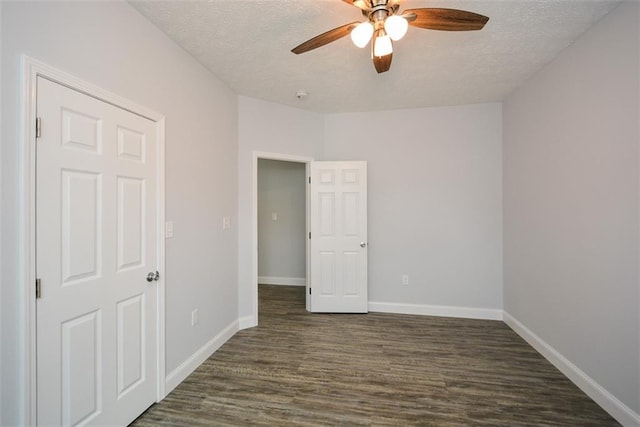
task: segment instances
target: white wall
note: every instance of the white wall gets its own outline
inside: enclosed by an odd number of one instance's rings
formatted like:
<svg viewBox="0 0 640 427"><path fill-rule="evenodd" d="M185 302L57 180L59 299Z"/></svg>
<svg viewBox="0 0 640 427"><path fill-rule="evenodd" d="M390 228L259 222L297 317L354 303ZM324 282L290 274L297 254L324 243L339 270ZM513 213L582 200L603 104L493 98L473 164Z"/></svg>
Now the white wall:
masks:
<svg viewBox="0 0 640 427"><path fill-rule="evenodd" d="M319 159L322 152L323 132L323 115L246 97L238 96L238 195L239 199L238 222L239 268L238 272L239 288L239 308L241 319L241 326L247 326L256 323L253 314L255 299L255 284L252 280L252 259L257 243L257 236L253 236L253 222L252 215L254 204L252 193L253 165L253 152L277 153Z"/></svg>
<svg viewBox="0 0 640 427"><path fill-rule="evenodd" d="M306 260L305 256L306 246L305 232L306 228L306 172L304 163L289 162L261 159L258 162L258 276L278 284L303 284L306 276ZM287 279L283 282L280 278ZM260 283L266 283L263 279ZM276 216L275 221L272 214Z"/></svg>
<svg viewBox="0 0 640 427"><path fill-rule="evenodd" d="M175 238L167 241L166 260L167 370L168 374L237 318L237 237L235 231L221 231L221 216L228 215L235 219L237 207L237 100L236 95L125 2L2 2L2 191L2 329L1 333L2 381L2 425L20 425L22 412L24 355L22 351L25 333L22 315L24 288L20 256L24 243L21 231L23 223L21 176L22 153L20 96L21 82L19 55L26 54L161 113L166 116L166 217L175 222ZM190 327L190 312L199 307L200 324L195 328Z"/></svg>
<svg viewBox="0 0 640 427"><path fill-rule="evenodd" d="M504 237L505 311L593 380L636 413L640 411L638 258L639 236L639 57L638 3L630 2L618 7L506 100L504 107Z"/></svg>
<svg viewBox="0 0 640 427"><path fill-rule="evenodd" d="M468 106L327 115L325 121L324 160L368 160L369 302L461 307L479 309L475 314L502 308L502 245L501 104L485 104ZM402 274L409 274L409 286L401 286Z"/></svg>

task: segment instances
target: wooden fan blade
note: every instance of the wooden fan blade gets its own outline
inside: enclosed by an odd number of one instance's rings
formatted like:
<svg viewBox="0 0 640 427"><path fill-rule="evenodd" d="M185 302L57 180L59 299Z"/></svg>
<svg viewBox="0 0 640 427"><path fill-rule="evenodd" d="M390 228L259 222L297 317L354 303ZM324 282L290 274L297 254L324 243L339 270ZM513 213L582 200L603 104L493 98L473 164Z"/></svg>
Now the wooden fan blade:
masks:
<svg viewBox="0 0 640 427"><path fill-rule="evenodd" d="M449 31L464 31L481 30L489 19L488 17L471 12L456 9L434 8L422 8L418 9L409 9L404 11L402 15L408 15L413 14L417 17L413 20L409 20L409 24L416 27L427 29Z"/></svg>
<svg viewBox="0 0 640 427"><path fill-rule="evenodd" d="M349 34L352 29L360 23L358 22L353 22L328 31L309 40L292 49L292 52L296 54L300 54L317 48L339 39Z"/></svg>
<svg viewBox="0 0 640 427"><path fill-rule="evenodd" d="M369 0L342 0L345 2L351 5L359 8L363 10L367 10L371 8L371 5Z"/></svg>

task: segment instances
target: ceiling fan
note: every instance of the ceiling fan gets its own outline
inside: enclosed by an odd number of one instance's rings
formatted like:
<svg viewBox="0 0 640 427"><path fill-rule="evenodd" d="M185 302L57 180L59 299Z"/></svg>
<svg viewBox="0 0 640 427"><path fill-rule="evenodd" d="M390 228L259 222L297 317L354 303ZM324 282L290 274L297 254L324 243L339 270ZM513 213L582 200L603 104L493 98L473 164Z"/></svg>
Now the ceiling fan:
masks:
<svg viewBox="0 0 640 427"><path fill-rule="evenodd" d="M428 8L408 9L399 15L399 0L342 0L345 2L361 9L362 13L368 20L361 22L352 22L330 30L311 39L292 49L292 53L299 54L318 48L350 34L353 42L357 47L364 48L371 39L371 54L375 68L379 74L390 69L393 51L392 42L400 40L406 33L409 25L420 28L427 29L449 31L462 31L481 30L490 18L473 12L454 9L438 8Z"/></svg>

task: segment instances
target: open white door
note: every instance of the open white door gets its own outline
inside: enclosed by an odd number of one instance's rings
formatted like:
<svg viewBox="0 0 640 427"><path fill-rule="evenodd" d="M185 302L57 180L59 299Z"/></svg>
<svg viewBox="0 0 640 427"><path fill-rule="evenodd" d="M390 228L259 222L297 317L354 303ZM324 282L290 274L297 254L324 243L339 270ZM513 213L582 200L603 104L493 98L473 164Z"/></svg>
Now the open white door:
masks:
<svg viewBox="0 0 640 427"><path fill-rule="evenodd" d="M41 296L37 301L37 425L127 425L156 400L157 372L156 343L157 335L157 249L156 126L155 122L45 79L37 78L37 109L42 131L37 141L37 274L41 281Z"/></svg>
<svg viewBox="0 0 640 427"><path fill-rule="evenodd" d="M338 162L310 162L310 277L309 288L312 312L331 312L364 313L368 312L367 279L367 166L365 161L342 161Z"/></svg>

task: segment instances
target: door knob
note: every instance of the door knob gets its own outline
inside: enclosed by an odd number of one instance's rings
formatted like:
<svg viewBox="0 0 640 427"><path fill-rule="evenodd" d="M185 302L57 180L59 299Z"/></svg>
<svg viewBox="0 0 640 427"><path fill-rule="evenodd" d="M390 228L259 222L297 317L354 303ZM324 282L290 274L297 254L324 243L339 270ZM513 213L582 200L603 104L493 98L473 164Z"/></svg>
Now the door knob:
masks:
<svg viewBox="0 0 640 427"><path fill-rule="evenodd" d="M360 245L360 247L365 248L367 245L367 243L365 242L361 242Z"/></svg>
<svg viewBox="0 0 640 427"><path fill-rule="evenodd" d="M154 281L158 281L160 276L159 271L156 270L155 272L149 272L146 278L147 281L150 282Z"/></svg>

